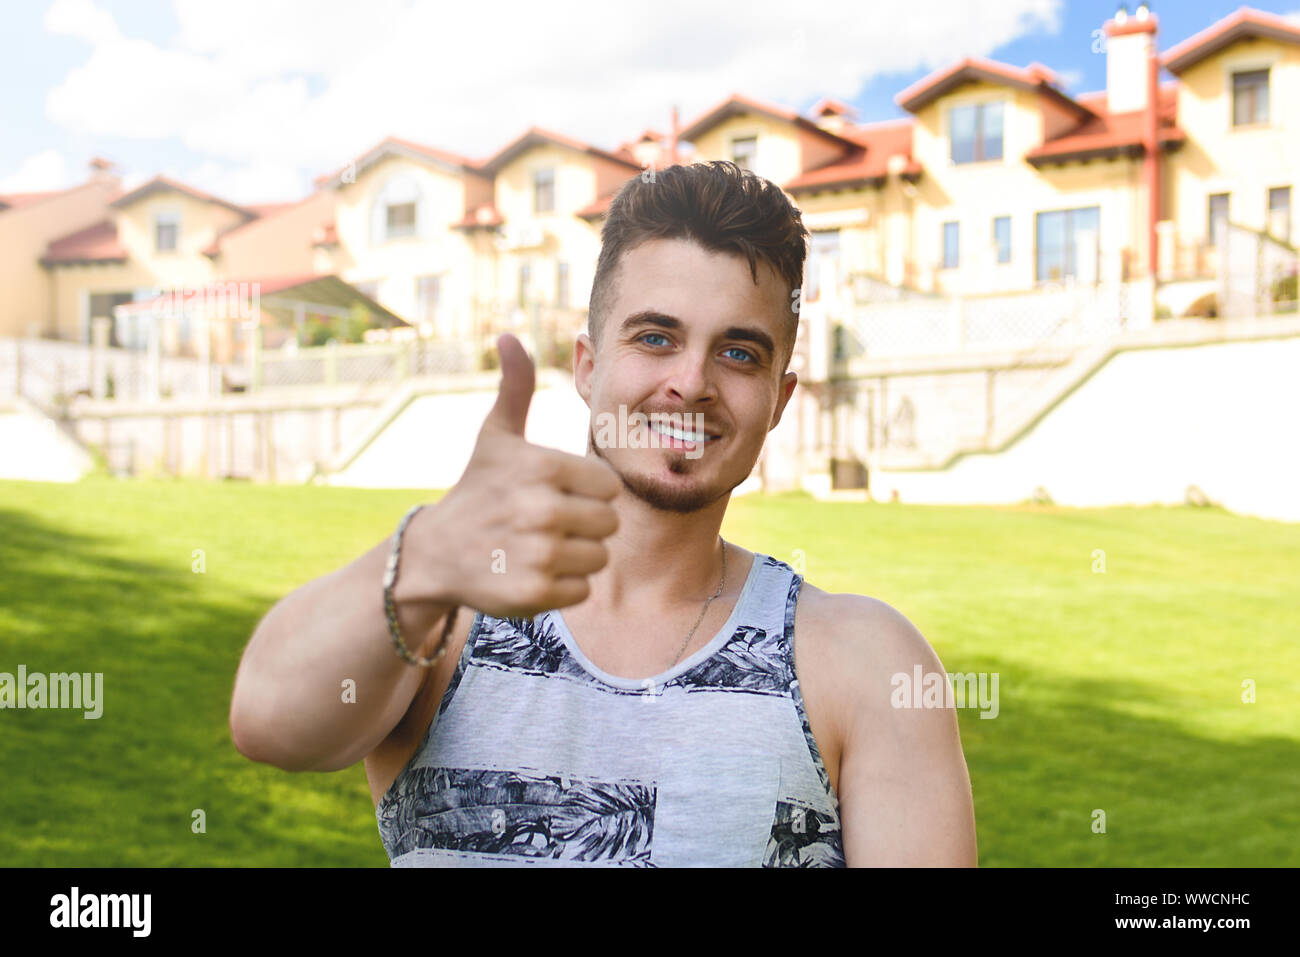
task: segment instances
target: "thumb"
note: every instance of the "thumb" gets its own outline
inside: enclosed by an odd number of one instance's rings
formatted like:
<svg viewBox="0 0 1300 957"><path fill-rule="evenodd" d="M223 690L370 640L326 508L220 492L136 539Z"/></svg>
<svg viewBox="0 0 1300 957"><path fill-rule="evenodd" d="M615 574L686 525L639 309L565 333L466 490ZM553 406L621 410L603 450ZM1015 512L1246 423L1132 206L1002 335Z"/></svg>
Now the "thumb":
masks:
<svg viewBox="0 0 1300 957"><path fill-rule="evenodd" d="M527 415L535 385L535 370L533 362L517 338L509 334L503 334L498 339L497 344L502 374L498 396L482 427L504 431L523 437Z"/></svg>

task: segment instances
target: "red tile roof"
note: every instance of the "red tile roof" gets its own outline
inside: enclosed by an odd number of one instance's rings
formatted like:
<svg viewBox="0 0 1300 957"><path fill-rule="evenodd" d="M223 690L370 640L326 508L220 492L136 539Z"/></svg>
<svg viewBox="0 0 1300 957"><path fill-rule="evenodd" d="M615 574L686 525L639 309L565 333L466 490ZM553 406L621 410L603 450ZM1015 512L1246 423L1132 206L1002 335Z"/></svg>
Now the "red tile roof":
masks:
<svg viewBox="0 0 1300 957"><path fill-rule="evenodd" d="M549 144L562 145L574 150L611 161L639 171L643 168L633 153L624 146L612 152L598 148L582 141L538 127L532 126L520 136L481 164L482 172L492 176L518 155L535 146Z"/></svg>
<svg viewBox="0 0 1300 957"><path fill-rule="evenodd" d="M1106 92L1080 95L1077 99L1097 115L1073 130L1049 140L1028 152L1024 159L1036 167L1051 162L1061 162L1124 155L1139 155L1143 152L1146 133L1146 111L1142 110L1113 114L1106 112ZM1176 126L1177 87L1171 85L1160 88L1158 117L1158 139L1166 150L1180 147L1186 138L1185 132Z"/></svg>
<svg viewBox="0 0 1300 957"><path fill-rule="evenodd" d="M1300 25L1283 17L1242 6L1234 13L1169 49L1162 57L1162 65L1172 73L1178 74L1236 41L1250 37L1261 37L1291 43L1300 43Z"/></svg>
<svg viewBox="0 0 1300 957"><path fill-rule="evenodd" d="M44 265L59 265L98 262L125 262L128 254L119 241L115 224L110 221L103 221L92 226L51 241L40 261Z"/></svg>
<svg viewBox="0 0 1300 957"><path fill-rule="evenodd" d="M401 318L334 274L314 274L251 279L229 279L217 280L200 287L183 286L183 298L187 299L191 296L210 296L231 306L230 286L240 286L251 297L255 293L261 307L276 305L282 310L290 304L284 302L276 303L266 300L278 293L301 290L292 298L327 305L346 307L354 303L363 303L372 311L397 322L406 323ZM157 304L173 305L179 288L149 299L139 300L116 307L126 312L152 313ZM258 317L258 322L268 324L274 319L264 313Z"/></svg>
<svg viewBox="0 0 1300 957"><path fill-rule="evenodd" d="M827 115L839 115L843 116L856 115L856 110L850 105L836 99L827 97L818 101L809 111L809 115L815 118Z"/></svg>
<svg viewBox="0 0 1300 957"><path fill-rule="evenodd" d="M845 126L840 135L858 145L850 155L813 170L806 171L784 184L784 189L791 194L818 189L878 186L884 183L889 172L891 157L901 156L901 176L913 180L921 175L921 166L911 156L913 123L910 119L858 126Z"/></svg>
<svg viewBox="0 0 1300 957"><path fill-rule="evenodd" d="M20 208L64 193L67 190L52 190L52 191L0 194L0 210L8 208Z"/></svg>
<svg viewBox="0 0 1300 957"><path fill-rule="evenodd" d="M145 197L161 191L172 191L182 193L200 201L219 205L243 215L248 219L255 218L256 214L247 208L212 195L165 176L159 174L147 182L121 196L110 204L119 208L123 208Z"/></svg>
<svg viewBox="0 0 1300 957"><path fill-rule="evenodd" d="M219 232L208 246L202 251L203 255L211 257L220 254L222 245L225 239L233 234L251 227L309 201L319 193L312 193L300 200L250 205L243 207L256 217L229 227Z"/></svg>
<svg viewBox="0 0 1300 957"><path fill-rule="evenodd" d="M811 120L794 111L781 106L733 93L684 127L679 133L679 140L697 140L707 132L734 116L745 114L756 114L786 121L798 128L846 147L853 147L852 143L833 132L823 129Z"/></svg>
<svg viewBox="0 0 1300 957"><path fill-rule="evenodd" d="M910 86L895 97L895 103L907 110L914 113L945 94L969 82L986 82L1009 86L1050 97L1085 120L1091 115L1089 109L1059 90L1060 78L1043 64L1034 63L1024 69L980 58L966 58L948 67L933 73Z"/></svg>
<svg viewBox="0 0 1300 957"><path fill-rule="evenodd" d="M460 221L452 224L452 228L470 229L484 227L495 227L504 224L504 219L492 203L482 203L470 209Z"/></svg>
<svg viewBox="0 0 1300 957"><path fill-rule="evenodd" d="M575 215L590 222L606 215L611 204L617 192L601 197L584 207L576 211Z"/></svg>
<svg viewBox="0 0 1300 957"><path fill-rule="evenodd" d="M330 173L316 177L315 183L319 188L335 183L350 167L357 173L389 153L398 152L424 158L439 164L472 173L481 173L481 165L478 161L462 155L393 136L388 136L360 156Z"/></svg>

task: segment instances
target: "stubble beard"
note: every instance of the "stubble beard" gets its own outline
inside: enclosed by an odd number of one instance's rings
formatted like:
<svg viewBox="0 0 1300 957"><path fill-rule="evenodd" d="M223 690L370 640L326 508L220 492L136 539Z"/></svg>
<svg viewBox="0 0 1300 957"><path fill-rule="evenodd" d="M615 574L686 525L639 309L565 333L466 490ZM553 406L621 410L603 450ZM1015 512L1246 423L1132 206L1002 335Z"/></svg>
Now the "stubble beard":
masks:
<svg viewBox="0 0 1300 957"><path fill-rule="evenodd" d="M616 468L595 441L594 431L589 430L589 448L599 457L609 463L629 492L656 510L678 513L689 513L699 511L731 492L740 482L736 483L722 494L717 494L711 489L702 487L686 488L668 488L652 479L637 475L629 475ZM675 474L689 474L689 466L684 457L673 456L669 461L668 470Z"/></svg>

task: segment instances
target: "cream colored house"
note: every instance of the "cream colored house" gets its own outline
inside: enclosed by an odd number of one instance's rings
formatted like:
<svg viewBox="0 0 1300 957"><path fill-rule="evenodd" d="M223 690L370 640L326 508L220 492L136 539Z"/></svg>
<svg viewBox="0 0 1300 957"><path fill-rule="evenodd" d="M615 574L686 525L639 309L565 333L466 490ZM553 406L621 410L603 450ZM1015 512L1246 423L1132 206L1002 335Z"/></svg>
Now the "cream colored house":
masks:
<svg viewBox="0 0 1300 957"><path fill-rule="evenodd" d="M338 276L430 336L487 343L496 329L533 330L540 307L555 330L578 328L588 303L602 223L611 198L628 179L676 161L733 160L780 184L802 210L812 238L803 298L816 302L824 283L886 296L903 287L925 293L983 294L1029 291L1059 282L1110 282L1153 275L1165 280L1213 275L1216 217L1294 241L1292 206L1300 159L1300 25L1244 8L1158 56L1158 20L1142 5L1105 23L1106 89L1070 95L1050 68L967 59L937 71L897 95L908 118L860 125L844 103L825 98L806 115L734 93L669 135L648 131L610 151L534 126L485 160L390 137L317 184L320 189L300 202L245 208L161 177L121 196L109 176L36 202L0 198L0 275L16 293L0 318L12 335L38 324L45 334L86 341L92 318L163 287L276 277ZM1178 79L1162 87L1155 83L1160 62Z"/></svg>
<svg viewBox="0 0 1300 957"><path fill-rule="evenodd" d="M108 217L111 203L121 195L119 182L106 161L96 159L91 165L91 174L86 182L73 188L48 192L0 195L0 291L0 337L52 335L55 331L54 288L52 276L39 262L49 243L67 234L88 228Z"/></svg>
<svg viewBox="0 0 1300 957"><path fill-rule="evenodd" d="M606 200L628 178L644 168L630 151L612 153L534 126L487 160L480 161L396 138L387 139L320 184L336 195L335 219L317 238L318 270L335 271L433 337L480 341L494 329L518 324L533 304L545 306L551 314L585 310L599 245L598 234L582 214L602 197Z"/></svg>
<svg viewBox="0 0 1300 957"><path fill-rule="evenodd" d="M1215 222L1218 216L1293 244L1299 235L1293 216L1294 192L1300 185L1300 24L1244 8L1167 51L1162 64L1179 79L1177 124L1186 133L1187 145L1169 162L1170 214L1179 250L1172 264L1182 273L1194 262L1196 250L1216 247Z"/></svg>
<svg viewBox="0 0 1300 957"><path fill-rule="evenodd" d="M86 206L83 219L94 217L99 221L49 238L33 259L50 291L41 332L60 339L91 342L93 319L110 319L109 345L144 349L152 332L153 313L145 309L118 310L128 303L181 300L191 292L224 286L260 287L273 282L279 289L288 278L315 279L318 273L312 238L333 216L333 195L318 192L298 202L251 206L237 205L161 175L124 194L116 188L110 202L97 208ZM176 315L162 332L164 352L197 355L205 351L194 339L194 327ZM210 350L224 362L236 351L229 335L218 335ZM337 307L338 292L331 287L328 307Z"/></svg>
<svg viewBox="0 0 1300 957"><path fill-rule="evenodd" d="M913 116L903 121L858 125L845 104L823 99L806 118L784 108L734 95L687 125L680 135L696 147L696 159L732 159L781 184L801 209L812 236L807 285L814 299L824 264L839 281L854 278L929 292L992 293L1026 291L1063 281L1106 282L1151 276L1153 251L1163 279L1213 275L1212 218L1217 209L1239 224L1293 240L1292 195L1300 160L1300 82L1300 25L1245 8L1168 51L1162 61L1179 82L1156 86L1158 18L1140 6L1134 15L1119 14L1103 26L1108 86L1101 91L1070 96L1050 69L1037 63L1024 68L971 58L935 72L899 94L896 101Z"/></svg>

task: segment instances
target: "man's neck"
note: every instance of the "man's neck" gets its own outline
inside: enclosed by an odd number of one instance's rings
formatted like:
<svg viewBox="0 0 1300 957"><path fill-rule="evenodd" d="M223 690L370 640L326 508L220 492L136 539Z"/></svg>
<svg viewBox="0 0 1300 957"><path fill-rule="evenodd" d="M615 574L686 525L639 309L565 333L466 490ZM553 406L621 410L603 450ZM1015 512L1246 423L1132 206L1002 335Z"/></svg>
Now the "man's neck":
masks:
<svg viewBox="0 0 1300 957"><path fill-rule="evenodd" d="M703 509L689 514L657 510L624 489L613 503L619 518L619 529L605 541L611 557L603 570L590 577L591 591L587 602L592 611L617 613L630 607L650 609L704 601L718 589L722 545L718 535L730 497L730 492ZM728 549L727 590L731 591L737 565L735 549Z"/></svg>

